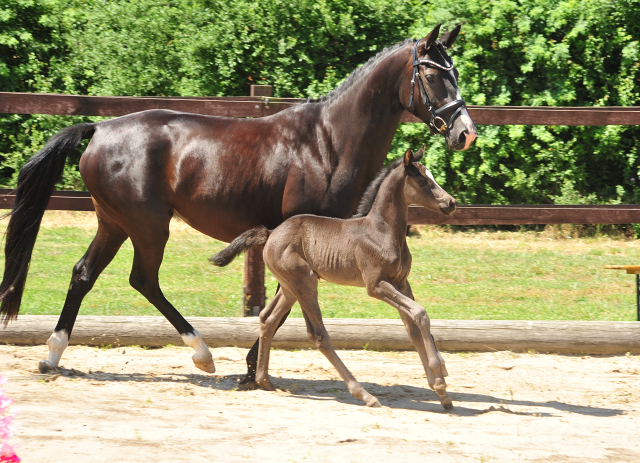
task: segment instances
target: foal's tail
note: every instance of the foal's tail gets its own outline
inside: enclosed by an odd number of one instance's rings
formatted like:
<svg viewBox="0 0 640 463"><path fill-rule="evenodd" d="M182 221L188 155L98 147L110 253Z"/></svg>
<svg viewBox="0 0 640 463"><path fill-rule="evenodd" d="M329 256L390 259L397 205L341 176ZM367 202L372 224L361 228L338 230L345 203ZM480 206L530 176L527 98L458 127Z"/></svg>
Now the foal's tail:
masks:
<svg viewBox="0 0 640 463"><path fill-rule="evenodd" d="M269 237L270 232L267 228L260 226L246 231L233 240L225 249L214 255L209 259L214 265L222 267L227 265L233 261L240 253L244 252L254 245L264 245Z"/></svg>
<svg viewBox="0 0 640 463"><path fill-rule="evenodd" d="M5 325L11 320L17 317L33 250L43 215L56 183L61 179L67 155L75 149L81 140L91 138L95 130L95 124L85 123L64 129L49 139L45 146L24 165L19 174L17 186L15 190L15 201L11 212L4 216L11 216L6 232L4 277L0 285L0 315Z"/></svg>

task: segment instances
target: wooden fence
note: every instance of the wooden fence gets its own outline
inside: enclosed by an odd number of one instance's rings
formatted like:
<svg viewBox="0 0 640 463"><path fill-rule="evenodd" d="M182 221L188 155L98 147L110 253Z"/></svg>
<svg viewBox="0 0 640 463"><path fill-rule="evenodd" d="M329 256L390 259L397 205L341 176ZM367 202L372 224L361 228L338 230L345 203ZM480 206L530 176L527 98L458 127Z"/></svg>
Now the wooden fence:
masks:
<svg viewBox="0 0 640 463"><path fill-rule="evenodd" d="M537 224L621 224L640 223L640 205L532 205L506 206L479 205L475 206L459 206L455 214L448 217L418 206L410 206L408 215L409 224L416 225L436 224L461 225L514 225ZM49 202L47 209L52 210L91 211L95 210L91 197L88 192L75 191L55 191ZM13 206L14 197L13 190L5 189L0 189L0 209L9 209Z"/></svg>
<svg viewBox="0 0 640 463"><path fill-rule="evenodd" d="M112 117L150 109L168 109L210 115L230 117L261 117L274 114L302 101L301 99L271 97L271 86L251 86L251 97L107 97L53 94L37 94L0 92L0 113L102 116ZM640 205L574 206L460 206L452 217L444 217L420 207L409 207L409 224L489 225L542 224L617 224L640 223ZM511 107L467 106L470 115L476 125L557 125L580 126L613 125L640 125L640 107ZM245 315L256 314L264 304L264 267L259 250L249 251L245 258ZM87 192L71 192L55 191L48 205L48 209L86 211L95 210L90 196ZM0 208L9 209L14 202L11 190L0 190ZM401 122L422 122L406 111Z"/></svg>
<svg viewBox="0 0 640 463"><path fill-rule="evenodd" d="M267 95L244 97L107 97L53 94L40 94L0 92L0 113L105 116L118 116L148 109L168 109L210 115L232 117L260 117L274 114L302 101L294 98L275 98ZM616 125L640 125L640 107L516 107L475 106L469 105L468 112L476 125L569 125L573 126ZM406 111L402 117L402 122L422 122ZM251 86L268 88L270 86Z"/></svg>

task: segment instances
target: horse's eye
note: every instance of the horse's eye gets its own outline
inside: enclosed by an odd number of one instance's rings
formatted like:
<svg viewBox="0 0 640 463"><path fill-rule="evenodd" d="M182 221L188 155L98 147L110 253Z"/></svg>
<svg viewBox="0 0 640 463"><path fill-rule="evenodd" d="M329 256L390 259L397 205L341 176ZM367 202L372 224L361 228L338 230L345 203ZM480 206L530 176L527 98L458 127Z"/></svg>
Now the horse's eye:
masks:
<svg viewBox="0 0 640 463"><path fill-rule="evenodd" d="M426 80L429 82L433 82L435 81L435 77L431 74L429 74L426 76Z"/></svg>

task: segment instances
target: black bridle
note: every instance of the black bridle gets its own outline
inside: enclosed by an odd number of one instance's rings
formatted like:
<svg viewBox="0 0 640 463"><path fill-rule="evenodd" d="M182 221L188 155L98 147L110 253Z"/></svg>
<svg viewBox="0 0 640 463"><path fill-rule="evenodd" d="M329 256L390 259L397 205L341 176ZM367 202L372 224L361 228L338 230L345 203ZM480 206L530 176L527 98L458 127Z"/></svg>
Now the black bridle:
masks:
<svg viewBox="0 0 640 463"><path fill-rule="evenodd" d="M448 66L443 66L429 59L418 59L417 52L419 41L416 41L413 50L413 73L411 83L411 94L408 107L410 112L417 116L413 107L414 92L416 77L419 77L418 81L420 92L423 98L423 104L428 104L428 109L431 115L431 118L428 125L432 134L447 134L455 119L460 115L462 110L466 107L465 101L461 99L455 100L435 109L431 103L426 90L427 83L420 66L429 66L446 71L451 71L454 67L453 60ZM442 115L449 111L454 111L447 122L443 119Z"/></svg>

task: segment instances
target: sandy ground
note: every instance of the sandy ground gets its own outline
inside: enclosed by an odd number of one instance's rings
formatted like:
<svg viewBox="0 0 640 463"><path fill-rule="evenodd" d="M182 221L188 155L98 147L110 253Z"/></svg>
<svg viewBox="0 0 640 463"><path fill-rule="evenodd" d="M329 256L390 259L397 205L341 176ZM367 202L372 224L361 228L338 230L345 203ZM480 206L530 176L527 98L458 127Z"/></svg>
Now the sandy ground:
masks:
<svg viewBox="0 0 640 463"><path fill-rule="evenodd" d="M245 349L229 348L212 349L218 370L214 375L203 374L191 364L191 349L177 347L149 350L134 347L104 349L76 346L66 350L59 374L39 375L36 362L46 355L46 347L0 346L0 373L10 378L4 389L19 408L17 441L23 462L259 462L507 462L524 461L557 462L640 462L640 356L588 357L513 353L509 352L462 354L444 353L449 371L448 386L456 408L446 413L425 380L415 352L339 351L340 355L362 385L379 398L383 408L367 408L351 397L326 359L316 351L273 351L271 375L278 392L236 390L237 382L244 369Z"/></svg>

